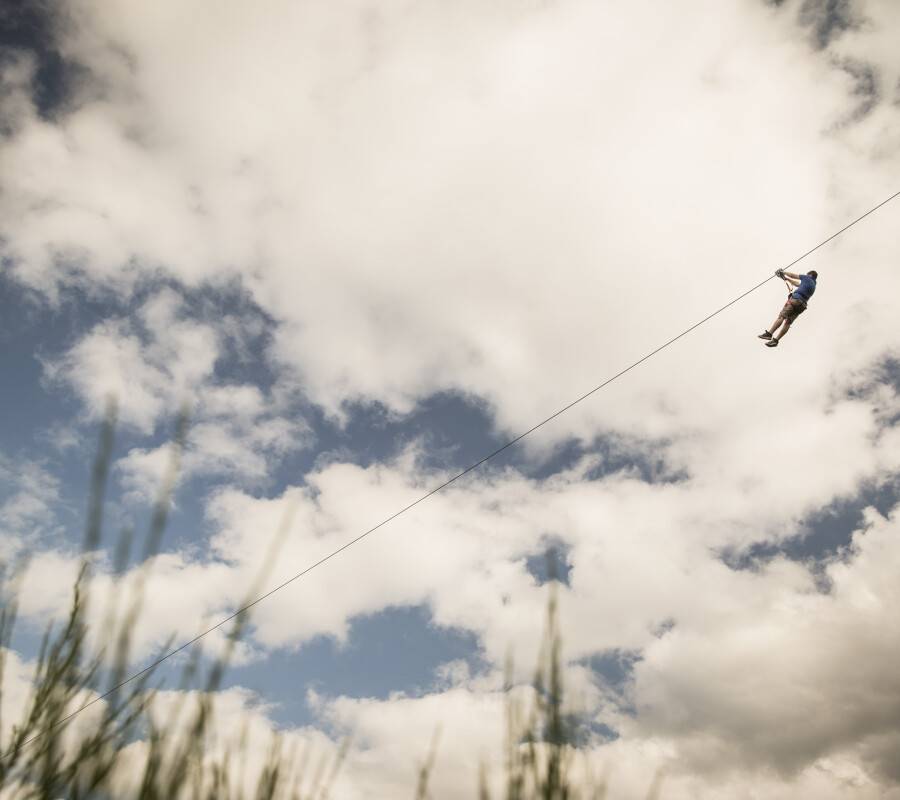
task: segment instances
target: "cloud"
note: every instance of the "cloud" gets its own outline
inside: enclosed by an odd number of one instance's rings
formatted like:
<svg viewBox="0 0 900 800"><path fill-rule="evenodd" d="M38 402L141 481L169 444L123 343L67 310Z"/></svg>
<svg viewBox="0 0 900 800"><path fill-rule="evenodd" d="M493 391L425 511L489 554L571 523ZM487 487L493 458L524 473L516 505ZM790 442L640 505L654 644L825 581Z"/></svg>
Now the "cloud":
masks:
<svg viewBox="0 0 900 800"><path fill-rule="evenodd" d="M7 742L13 726L24 714L33 676L33 666L24 661L19 654L12 650L4 647L2 651L3 664L2 683L3 712L2 727L0 731L3 741Z"/></svg>
<svg viewBox="0 0 900 800"><path fill-rule="evenodd" d="M447 490L254 608L252 648L240 656L245 661L273 648L294 647L322 634L344 639L351 618L395 605L429 604L436 623L477 632L487 662L499 670L512 646L520 679L527 680L536 656L546 594L527 569L528 557L540 552L549 533L566 546L571 569L569 586L560 592L569 681L588 687L579 660L611 649L641 654L625 696L616 701L606 690L580 693L596 704L597 719L635 741L664 739L672 760L696 776L775 767L789 780L819 759L850 753L867 775L890 776L887 737L894 720L892 653L900 644L900 632L890 617L893 563L898 558L896 517L870 516L853 549L826 567L831 590L823 595L814 575L804 564L777 559L752 571L734 571L718 557L722 549L802 534L804 506L817 507L819 494L867 480L853 459L829 461L813 482L787 488L783 504L795 503L795 513L764 499L775 497L775 484L760 482L733 487L731 475L712 465L709 473L670 484L649 484L625 471L586 481L595 464L589 457L571 470L538 482L507 469ZM180 641L221 619L246 598L273 534L293 507L294 520L263 590L281 583L425 492L439 474L423 474L411 452L391 466L330 463L307 475L306 485L269 499L223 489L210 501L207 514L214 532L208 552L167 553L148 563L147 605L135 632L138 653L148 653L173 631ZM69 584L45 572L57 563L36 558L34 568L45 570L24 586L23 613L46 616L49 599L37 586ZM867 653L865 671L855 666L859 653ZM784 740L765 731L781 730ZM875 457L871 475L881 469Z"/></svg>
<svg viewBox="0 0 900 800"><path fill-rule="evenodd" d="M275 353L314 399L332 410L349 398L377 398L400 410L438 389L471 390L494 404L502 424L523 425L629 361L886 194L887 181L869 160L879 123L865 119L848 134L830 130L852 101L853 80L792 35L794 18L750 3L735 8L698 2L693 13L635 4L626 15L578 2L537 9L509 2L472 16L426 4L411 12L393 6L370 18L361 7L295 10L273 2L270 13L218 12L163 3L137 15L129 5L75 3L61 44L106 86L100 98L87 91L58 126L31 119L3 149L10 161L8 254L21 281L49 288L69 276L70 250L85 278L128 286L136 273L163 270L190 284L238 274L278 324ZM835 338L847 339L850 277L835 266L825 276L815 312L835 321ZM870 281L891 280L891 238L872 224L865 235L882 251L866 249ZM629 424L662 425L653 391L630 406ZM702 342L698 362L714 364L734 349ZM607 417L596 412L571 426L580 432ZM172 34L192 29L204 18L203 37ZM883 102L876 112L892 120L897 111ZM318 37L343 43L322 52ZM716 272L716 280L698 279L698 270ZM710 370L707 383L728 383ZM765 375L751 366L748 383ZM773 315L760 304L754 317ZM864 135L869 146L851 150Z"/></svg>
<svg viewBox="0 0 900 800"><path fill-rule="evenodd" d="M294 450L305 449L312 441L306 422L279 417L257 419L252 415L242 421L236 414L236 419L223 423L201 422L190 427L185 451L179 456L176 477L180 483L199 476L231 479L240 484L254 485L263 482L284 455ZM128 496L146 502L156 499L175 465L172 443L151 449L133 448L115 465Z"/></svg>
<svg viewBox="0 0 900 800"><path fill-rule="evenodd" d="M18 279L49 292L71 279L128 288L138 275L166 273L191 286L237 277L273 321L270 363L279 381L338 415L348 400L381 401L400 413L439 389L461 390L486 402L499 429L522 431L759 279L759 273L801 252L890 191L883 163L899 152L887 137L897 110L885 101L852 125L835 127L855 101L853 80L825 52L814 56L793 28L797 11L697 3L694 13L634 4L626 14L574 2L537 10L510 4L458 17L437 6L385 9L372 19L356 8L215 13L162 3L137 15L122 5L72 4L60 45L95 75L57 124L20 110L18 133L2 145L9 164L7 255ZM526 445L539 454L573 434L587 440L606 433L654 443L666 464L693 477L697 528L762 502L787 510L791 519L854 490L861 478L896 466L868 406L842 401L848 379L896 351L891 297L897 248L890 206L815 257L823 282L810 310L773 358L752 336L773 317L781 298L765 290L547 426ZM54 368L96 416L110 391L119 395L123 421L148 434L187 396L197 407L183 473L260 486L285 451L310 446L306 426L254 385L224 385L216 376L235 328L197 319L171 290L155 294L129 319L109 319L79 339ZM169 455L155 441L133 447L116 470L131 497L153 498ZM862 15L874 22L839 36L832 47L882 41L886 11L873 5ZM732 525L735 546L781 532ZM784 482L774 467L788 440L793 480ZM861 293L856 263L882 291ZM172 35L202 18L204 36ZM319 37L344 42L323 54ZM845 455L841 469L827 462L836 449ZM890 59L876 46L878 70Z"/></svg>
<svg viewBox="0 0 900 800"><path fill-rule="evenodd" d="M161 269L191 285L237 275L276 322L273 355L307 395L334 413L349 399L379 400L401 411L437 390L462 390L487 400L502 427L523 429L731 297L766 270L816 242L889 191L889 183L873 159L899 152L882 134L898 111L885 101L850 129L834 129L853 99L854 81L824 54L815 58L793 33L795 15L750 4L733 8L697 3L701 15L671 10L666 18L643 3L618 16L586 4L564 3L538 11L510 3L452 26L445 10L427 4L413 13L391 7L370 20L361 9L273 11L248 18L237 7L206 24L202 39L171 35L192 23L176 3L144 11L77 3L62 44L108 87L101 99L88 92L56 127L33 118L4 149L10 159L10 216L22 223L6 237L15 275L49 291L71 273L55 254L74 248L79 276L112 284ZM765 386L774 367L752 340L732 333L766 325L778 303L759 298L691 340L697 369L641 368L643 377L559 421L556 436L586 435L603 426L666 436L690 427L763 410L750 392L734 398L732 370L709 368L739 361L746 385ZM895 251L888 210L820 256L824 285L808 317L787 342L807 364L785 402L816 392L836 373L862 365L887 347L891 307L869 297L864 332L853 322L856 274L844 264L865 261L869 282L891 284ZM41 141L58 149L58 162L33 176L26 167L49 159L28 149ZM322 55L314 43L317 35L346 37L345 46ZM32 211L34 193L53 199L49 220ZM113 50L103 37L128 55L128 67L112 67ZM87 208L95 209L99 224L75 226ZM178 197L155 202L159 181ZM852 35L884 36L875 22ZM59 182L97 169L94 180ZM135 412L145 426L152 408ZM65 135L80 145L61 149Z"/></svg>
<svg viewBox="0 0 900 800"><path fill-rule="evenodd" d="M217 692L209 698L213 724L209 725L202 749L203 759L201 774L206 789L213 790L213 769L227 763L231 768L229 779L241 796L252 796L265 769L269 764L277 734L280 739L282 757L295 769L302 769L300 789L310 791L317 776L322 781L322 771L334 765L341 745L314 728L288 728L279 731L269 715L271 710L252 693L238 687ZM190 737L190 713L200 699L197 693L166 691L157 693L150 715L159 727ZM141 774L149 749L146 740L138 740L125 749L114 783L117 795L130 796L140 789L135 782ZM282 775L282 780L289 784L293 777ZM240 759L240 767L235 768L235 758Z"/></svg>
<svg viewBox="0 0 900 800"><path fill-rule="evenodd" d="M231 357L231 344L241 347L244 334L240 316L228 315L222 325L193 318L184 299L172 289L161 289L150 295L132 316L105 320L78 339L63 356L45 361L45 374L51 383L72 387L91 418L102 418L114 399L120 421L144 436L154 433L162 423L185 411L190 422L179 474L181 481L200 475L224 476L251 483L262 482L285 454L311 446L311 429L276 388L266 394L254 384L229 382L216 373L217 364ZM132 497L147 500L155 499L172 462L169 443L150 447L134 447L115 465L125 488ZM247 325L254 327L254 318L247 318Z"/></svg>
<svg viewBox="0 0 900 800"><path fill-rule="evenodd" d="M0 454L0 478L4 485L0 495L0 564L9 563L22 553L23 548L36 545L45 534L58 531L59 480L42 465L29 461L17 461Z"/></svg>
<svg viewBox="0 0 900 800"><path fill-rule="evenodd" d="M634 696L639 705L637 725L651 735L666 735L678 740L685 769L706 772L734 769L736 764L773 768L791 776L815 760L846 749L854 751L884 779L896 780L896 751L887 746L900 718L900 687L892 667L900 640L900 631L891 611L894 601L898 522L896 513L887 519L870 510L865 528L854 535L852 550L826 568L833 588L825 595L787 575L793 570L785 564L771 564L753 589L756 600L733 607L729 602L698 627L676 628L644 650L644 658L636 668Z"/></svg>
<svg viewBox="0 0 900 800"><path fill-rule="evenodd" d="M512 644L520 680L528 681L539 641L546 593L528 575L522 554L537 546L548 523L571 545L572 585L560 591L567 688L586 713L620 733L620 741L590 745L593 764L608 764L616 785L638 793L654 769L666 768L666 797L732 796L750 786L770 786L774 796L815 796L815 786L834 792L849 773L861 788L892 785L892 738L900 696L892 668L900 634L892 614L898 539L897 517L870 513L852 548L826 567L832 590L823 595L805 566L777 559L754 572L729 570L716 556L711 527L694 542L684 520L691 515L688 491L615 477L587 485L573 478L538 487L513 476L496 477L491 486L456 491L431 508L305 577L255 608L251 648L237 655L240 664L274 647L292 645L323 633L341 637L352 614L428 598L436 622L477 631L494 672L472 678L451 667L438 672L435 689L417 697L396 696L385 700L321 697L314 704L324 729L353 729L360 736L344 777L348 798L359 786L408 786L414 759L439 723L444 733L436 781L452 797L468 794L479 764L502 743L502 698L496 694L498 672ZM214 540L217 559L206 562L175 554L158 557L150 566L145 611L135 628L137 653L148 653L174 629L180 641L221 618L237 604L263 556L267 535L279 522L288 503L297 505L296 519L270 584L310 563L355 529L372 497L404 492L402 473L332 464L313 482L311 491L273 500L254 499L232 492L221 495L209 513L221 530ZM587 654L630 646L641 654L620 698L578 663ZM23 590L23 613L48 615L46 586L65 586L71 576L48 573L50 563L39 557ZM745 525L744 513L720 520L720 538L729 539L728 524ZM107 580L101 576L96 609L102 612ZM759 524L778 512L760 507ZM599 520L595 509L607 507L607 518Z"/></svg>
<svg viewBox="0 0 900 800"><path fill-rule="evenodd" d="M149 433L164 407L164 400L157 394L167 383L167 375L158 367L145 362L142 358L140 339L128 333L122 324L102 323L69 351L64 362L48 365L47 373L51 380L63 375L81 397L92 416L102 416L110 400L116 398L124 398L121 414L124 422L136 425L139 429Z"/></svg>
<svg viewBox="0 0 900 800"><path fill-rule="evenodd" d="M0 101L5 112L3 130L4 135L14 134L17 129L16 122L30 117L33 112L30 91L35 74L35 60L30 54L3 49L0 53Z"/></svg>
<svg viewBox="0 0 900 800"><path fill-rule="evenodd" d="M279 735L283 746L282 757L294 768L305 766L310 771L301 776L308 789L318 767L335 763L339 745L314 728L290 728L279 732L270 715L271 707L264 704L250 691L237 687L216 692L208 697L212 723L206 726L200 777L206 787L213 786L213 770L227 764L237 755L241 760L240 770L229 775L233 785L242 780L241 791L251 795L270 760L273 744ZM148 718L166 733L163 763L168 765L179 752L170 746L183 743L185 737L197 734L192 725L201 697L197 691L155 691L146 711ZM2 739L8 743L13 724L23 716L31 699L36 662L23 660L15 651L4 648L0 653L4 666L2 677L3 718ZM135 783L141 779L150 750L149 742L135 731L131 742L119 751L110 779L113 796L131 796L141 788ZM95 730L106 710L104 701L100 700L76 716L65 728L60 746L68 759L76 756L78 745ZM71 699L70 711L97 696L88 691ZM14 769L4 782L5 795L14 789L17 777Z"/></svg>
<svg viewBox="0 0 900 800"><path fill-rule="evenodd" d="M120 420L144 433L151 433L161 418L170 414L181 405L189 404L203 385L212 380L221 347L218 333L213 327L187 318L181 298L173 291L164 289L152 296L140 307L134 320L124 318L102 321L72 345L62 358L45 362L45 373L48 379L69 384L81 399L92 418L103 418L110 402L114 399Z"/></svg>

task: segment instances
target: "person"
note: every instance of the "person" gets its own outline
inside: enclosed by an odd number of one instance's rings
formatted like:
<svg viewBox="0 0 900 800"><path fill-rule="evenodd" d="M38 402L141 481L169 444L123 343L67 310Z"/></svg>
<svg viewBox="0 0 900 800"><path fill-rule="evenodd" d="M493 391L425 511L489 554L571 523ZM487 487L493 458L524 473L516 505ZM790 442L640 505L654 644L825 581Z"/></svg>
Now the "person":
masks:
<svg viewBox="0 0 900 800"><path fill-rule="evenodd" d="M799 275L778 269L775 274L783 279L789 290L788 298L773 325L757 337L763 339L767 347L776 347L781 339L787 334L791 326L798 316L806 310L809 301L816 289L818 273L813 269L804 275Z"/></svg>

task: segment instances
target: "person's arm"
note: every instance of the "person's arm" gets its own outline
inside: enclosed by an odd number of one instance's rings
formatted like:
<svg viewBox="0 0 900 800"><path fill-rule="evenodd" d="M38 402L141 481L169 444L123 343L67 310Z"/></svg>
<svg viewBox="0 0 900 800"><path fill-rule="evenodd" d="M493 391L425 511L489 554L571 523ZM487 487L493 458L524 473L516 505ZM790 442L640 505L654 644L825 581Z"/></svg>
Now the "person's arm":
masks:
<svg viewBox="0 0 900 800"><path fill-rule="evenodd" d="M791 288L800 285L801 282L799 278L796 274L784 271L784 270L779 269L774 273L780 278Z"/></svg>

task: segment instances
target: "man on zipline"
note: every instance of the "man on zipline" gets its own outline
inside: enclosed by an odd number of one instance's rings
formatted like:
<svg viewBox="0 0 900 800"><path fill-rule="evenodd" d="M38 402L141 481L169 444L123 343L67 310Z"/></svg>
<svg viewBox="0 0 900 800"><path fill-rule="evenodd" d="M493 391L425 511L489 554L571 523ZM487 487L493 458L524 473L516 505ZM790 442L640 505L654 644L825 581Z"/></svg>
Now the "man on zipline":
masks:
<svg viewBox="0 0 900 800"><path fill-rule="evenodd" d="M783 279L789 290L789 296L782 309L772 326L757 337L766 340L765 344L769 347L776 347L781 339L787 334L792 324L801 313L806 310L808 301L815 291L818 274L814 269L803 275L799 275L779 269L774 274Z"/></svg>

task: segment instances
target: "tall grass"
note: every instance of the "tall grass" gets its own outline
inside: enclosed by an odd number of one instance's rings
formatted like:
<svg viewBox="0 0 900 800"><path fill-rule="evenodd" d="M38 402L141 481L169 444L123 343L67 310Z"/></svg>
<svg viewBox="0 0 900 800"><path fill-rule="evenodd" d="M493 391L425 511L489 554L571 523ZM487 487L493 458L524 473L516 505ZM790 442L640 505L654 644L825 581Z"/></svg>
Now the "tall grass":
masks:
<svg viewBox="0 0 900 800"><path fill-rule="evenodd" d="M248 792L247 783L234 768L246 754L229 750L212 758L206 751L215 724L213 700L228 662L228 652L204 671L195 655L183 670L181 690L201 679L201 692L178 692L179 703L167 709L162 724L153 710L156 693L154 667L119 689L129 658L130 629L124 624L112 635L116 661L111 668L105 665L106 653L88 655L86 618L89 572L83 569L74 588L71 610L64 624L44 636L25 713L0 744L0 796L7 798L104 798L124 795L150 800L181 798L325 798L334 769L302 793L298 787L303 775L298 772L295 759L284 753L279 738L274 736L267 762ZM14 602L6 602L0 616L0 682L2 686L5 657L15 619ZM102 685L112 690L102 701L84 708L103 691ZM134 743L144 741L144 753L135 761ZM84 718L71 719L72 714L82 708ZM239 634L242 622L235 624L232 635Z"/></svg>
<svg viewBox="0 0 900 800"><path fill-rule="evenodd" d="M19 583L24 570L19 568L0 583L3 605L0 614L0 798L16 798L111 798L124 795L146 800L243 798L317 800L327 797L342 751L332 764L314 764L294 753L285 753L280 738L274 735L266 763L254 780L246 775L246 736L217 755L208 746L215 732L214 700L234 649L247 623L247 613L238 613L230 624L225 652L205 668L198 648L191 653L182 671L176 705L154 714L160 686L157 659L135 678L127 679L132 665L132 634L141 610L151 557L159 551L186 431L186 416L179 419L169 464L146 536L138 576L128 597L120 597L116 588L107 598L100 646L90 645L88 618L95 553L102 544L104 499L112 454L115 413L111 410L103 427L92 477L82 562L72 592L71 607L63 624L45 630L23 715L3 736L4 679L16 620ZM126 532L118 539L112 571L121 575L131 559L132 536ZM265 577L280 539L276 536L257 582ZM171 641L162 646L160 656L169 651ZM199 683L200 691L186 691Z"/></svg>
<svg viewBox="0 0 900 800"><path fill-rule="evenodd" d="M106 597L101 638L90 637L88 618L95 553L102 544L104 499L112 453L115 416L111 411L104 426L93 471L82 564L74 584L67 619L44 632L23 714L4 736L4 679L15 625L21 568L0 581L0 796L4 800L111 798L223 800L250 798L257 800L326 800L346 754L347 742L335 755L323 758L285 750L283 739L274 734L263 766L248 776L248 738L246 730L224 749L210 746L216 732L215 699L236 644L247 625L247 613L238 613L231 622L224 654L206 665L196 648L183 666L175 704L159 708L161 680L156 662L132 679L132 634L140 615L151 557L157 553L164 530L186 430L186 419L179 420L169 465L145 539L138 576L128 597L120 597L116 588ZM508 800L603 800L606 786L586 787L572 775L578 753L575 725L564 711L563 673L556 595L551 582L544 638L529 704L523 704L507 679L507 718L503 799ZM419 800L431 797L430 779L440 757L437 732L411 792ZM114 573L123 574L131 560L133 536L127 532L118 538L112 565ZM288 526L286 518L257 580L262 581ZM484 767L476 795L483 800L492 800ZM166 642L159 655L169 652L172 642Z"/></svg>
<svg viewBox="0 0 900 800"><path fill-rule="evenodd" d="M536 667L529 702L514 693L511 678L506 679L506 740L503 797L508 800L604 800L607 795L605 781L595 784L591 779L589 765L578 746L579 729L577 716L565 710L564 697L562 642L558 622L558 607L555 577L555 557L551 552L548 556L548 569L550 580L545 629ZM480 800L492 800L484 769L479 791ZM580 775L574 769L578 758L582 759ZM507 675L512 676L512 662L507 667Z"/></svg>

